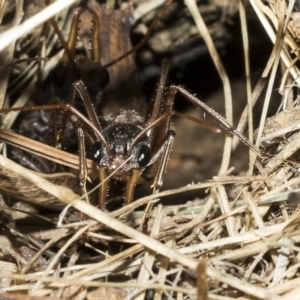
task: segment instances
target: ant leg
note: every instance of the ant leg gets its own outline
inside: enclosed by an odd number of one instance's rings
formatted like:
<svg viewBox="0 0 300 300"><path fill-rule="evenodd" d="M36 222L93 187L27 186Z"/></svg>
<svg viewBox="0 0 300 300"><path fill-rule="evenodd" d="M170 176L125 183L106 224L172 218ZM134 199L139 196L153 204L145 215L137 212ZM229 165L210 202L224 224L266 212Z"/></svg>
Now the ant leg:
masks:
<svg viewBox="0 0 300 300"><path fill-rule="evenodd" d="M75 90L76 89L80 96L84 104L88 117L92 124L96 127L98 131L102 131L101 126L99 122L99 120L95 110L93 106L90 98L86 88L84 84L81 80L79 80L74 83Z"/></svg>
<svg viewBox="0 0 300 300"><path fill-rule="evenodd" d="M168 74L169 73L170 65L170 60L166 59L163 60L159 79L158 86L150 113L146 123L146 127L155 121L161 114L161 109L164 96L165 92L165 88ZM150 135L151 135L154 130L152 128L150 131ZM166 105L170 105L169 101L166 101ZM171 105L172 105L174 97L173 97L171 101Z"/></svg>
<svg viewBox="0 0 300 300"><path fill-rule="evenodd" d="M68 39L67 43L59 29L54 17L53 17L49 19L51 24L61 43L64 49L64 51L63 55L61 59L61 62L67 62L74 66L75 66L74 59L74 50L76 46L77 32L78 30L79 18L83 10L86 10L83 8L79 8L74 14Z"/></svg>
<svg viewBox="0 0 300 300"><path fill-rule="evenodd" d="M57 149L61 150L62 149L61 144L61 140L64 138L57 132L59 132L57 129L58 124L57 123L57 112L54 110L51 115L51 120L53 132L53 136L54 140L52 146L53 146ZM50 173L55 173L57 169L57 164L53 161L52 160L51 165ZM54 104L59 104L58 99L57 100L56 98L50 101Z"/></svg>
<svg viewBox="0 0 300 300"><path fill-rule="evenodd" d="M86 185L87 177L87 173L86 154L86 150L84 140L84 133L81 127L78 127L78 135L79 155L79 177L81 190L82 192L82 196L85 196L85 200L89 203L89 199L87 195Z"/></svg>
<svg viewBox="0 0 300 300"><path fill-rule="evenodd" d="M156 174L154 182L151 187L153 188L153 193L157 193L161 187L163 183L163 177L166 170L169 157L171 151L175 136L175 132L173 130L169 130L165 138L165 140L162 146L163 148L163 153L162 157L160 161L159 167Z"/></svg>
<svg viewBox="0 0 300 300"><path fill-rule="evenodd" d="M100 139L104 144L107 149L108 153L110 150L104 137L98 127L96 126L74 107L67 103L65 104L62 103L60 104L45 105L35 106L13 107L11 108L0 109L0 114L3 113L7 113L13 111L24 111L45 110L67 110L78 118L93 131L94 131L96 139Z"/></svg>
<svg viewBox="0 0 300 300"><path fill-rule="evenodd" d="M131 173L130 177L127 181L126 183L125 196L125 205L127 205L131 203L133 199L135 188L140 175L140 170L138 169L133 169Z"/></svg>
<svg viewBox="0 0 300 300"><path fill-rule="evenodd" d="M100 37L100 23L99 18L95 11L91 9L88 9L89 12L92 16L92 24L93 22L91 38L90 42L91 46L91 58L93 62L101 63L100 59L101 57L101 51L99 35Z"/></svg>
<svg viewBox="0 0 300 300"><path fill-rule="evenodd" d="M100 184L99 191L99 203L100 207L103 211L108 212L106 208L106 198L108 186L108 181L107 174L105 168L106 167L99 167L99 180Z"/></svg>
<svg viewBox="0 0 300 300"><path fill-rule="evenodd" d="M64 109L61 113L60 124L58 124L58 114L55 109L54 111L53 109L52 116L52 124L54 140L54 145L53 145L56 149L63 150L63 144L65 140L65 135L68 121L70 118L70 111ZM75 87L73 85L72 87L71 92L67 103L72 106L74 102L76 91ZM51 101L53 105L56 105L61 103L61 101L57 98L55 98ZM57 166L55 162L52 163L51 173L55 173Z"/></svg>
<svg viewBox="0 0 300 300"><path fill-rule="evenodd" d="M163 177L166 170L169 157L174 140L175 136L175 132L171 130L170 129L165 137L165 140L161 146L158 152L163 152L163 154L160 160L159 166L155 177L153 185L151 186L153 189L153 194L154 194L158 193L163 183ZM147 205L147 206L144 213L142 223L142 232L147 235L148 227L148 223L150 218L150 214L152 210L153 206L153 202L151 200Z"/></svg>
<svg viewBox="0 0 300 300"><path fill-rule="evenodd" d="M206 113L222 128L227 132L229 132L234 135L238 138L247 146L257 153L259 156L263 156L262 155L261 151L246 138L233 126L224 118L219 114L203 102L191 94L183 88L179 86L174 86L174 85L169 88L171 89L175 89L183 96L192 103L203 110Z"/></svg>
<svg viewBox="0 0 300 300"><path fill-rule="evenodd" d="M55 143L54 147L61 150L63 149L63 144L65 140L65 134L67 126L67 124L70 118L70 111L68 110L63 110L62 112L61 121L58 127L57 124L57 115L56 110L54 110L52 115L52 119L54 131ZM67 103L68 105L73 106L74 101L76 92L76 90L74 86L72 86L71 92ZM56 103L53 104L60 104L61 102L56 97Z"/></svg>
<svg viewBox="0 0 300 300"><path fill-rule="evenodd" d="M125 205L127 205L131 203L133 199L135 188L139 178L140 174L140 170L138 169L132 169L131 174L126 183L125 194ZM101 185L100 184L99 198L99 202L100 206L103 211L107 211L106 206L106 196L108 185L108 181L106 172L105 167L99 167L99 177Z"/></svg>
<svg viewBox="0 0 300 300"><path fill-rule="evenodd" d="M168 74L170 66L170 60L167 59L163 60L159 81L158 87L149 116L146 122L146 127L155 122L158 118L166 113L169 113L172 109L175 94L177 90L174 90L174 96L171 92L168 94L164 104L164 108L162 112L162 105L165 92L165 88ZM162 144L163 140L164 140L169 129L170 125L171 114L168 115L160 125L160 126L155 128L151 128L148 133L149 137L151 141L151 147L155 152Z"/></svg>

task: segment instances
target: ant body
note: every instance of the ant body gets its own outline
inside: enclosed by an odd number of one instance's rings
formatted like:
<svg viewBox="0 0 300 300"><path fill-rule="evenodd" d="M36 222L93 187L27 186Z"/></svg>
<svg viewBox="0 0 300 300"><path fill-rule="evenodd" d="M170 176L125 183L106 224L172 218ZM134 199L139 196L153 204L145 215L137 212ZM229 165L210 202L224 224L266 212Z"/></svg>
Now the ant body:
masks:
<svg viewBox="0 0 300 300"><path fill-rule="evenodd" d="M170 128L171 118L176 115L188 119L214 131L220 130L190 116L179 113L172 109L175 95L177 91L193 104L202 109L216 121L226 130L236 135L249 147L255 147L237 132L225 119L183 88L178 86L170 86L165 97L165 87L170 62L166 59L163 64L158 89L156 95L147 111L142 113L132 108L120 107L119 113L109 116L105 116L99 119L95 107L101 106L102 93L109 81L109 76L106 68L100 62L99 30L100 24L96 13L90 8L79 8L74 15L68 42L64 44L65 51L58 67L52 77L56 86L56 95L59 100L54 104L31 107L5 109L1 112L15 111L19 110L23 111L44 109L45 110L62 110L61 124L55 134L55 147L60 149L65 138L68 119L77 128L80 157L80 172L79 176L83 194L86 193L85 183L87 178L85 139L90 146L90 157L97 164L100 186L98 203L102 209L106 211L106 201L111 182L123 184L124 190L125 205L131 203L134 197L135 186L149 179L155 178L152 186L155 193L161 187L175 133ZM93 19L93 25L90 43L91 58L89 59L81 55L75 55L77 32L80 17L87 10ZM165 10L169 3L162 9Z"/></svg>

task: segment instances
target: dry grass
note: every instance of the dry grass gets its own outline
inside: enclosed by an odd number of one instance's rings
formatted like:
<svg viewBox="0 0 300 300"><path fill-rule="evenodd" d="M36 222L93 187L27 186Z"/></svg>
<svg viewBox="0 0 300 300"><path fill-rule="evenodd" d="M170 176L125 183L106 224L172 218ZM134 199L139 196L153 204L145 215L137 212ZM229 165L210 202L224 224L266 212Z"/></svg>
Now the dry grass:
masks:
<svg viewBox="0 0 300 300"><path fill-rule="evenodd" d="M266 140L274 145L271 154L259 156L249 148L249 167L245 176L230 176L230 158L238 140L230 134L226 136L223 158L218 175L211 180L144 197L127 206L108 214L85 202L71 187L58 185L49 179L31 171L0 155L1 177L10 176L24 181L24 190L34 187L48 195L53 196L66 206L57 220L49 220L57 226L51 229L38 225L32 228L14 227L14 221L8 217L10 210L3 205L2 225L11 232L2 234L0 240L1 259L0 264L0 292L6 293L5 299L18 299L18 294L23 294L22 299L51 296L53 300L61 297L76 299L145 299L147 290L149 299L246 299L298 299L299 273L299 217L298 206L299 200L298 151L300 147L298 127L298 98L293 95L293 88L299 86L297 16L292 10L294 1L278 1L268 7L259 0L250 0L251 5L275 45L263 74L268 81L260 80L255 88L251 88L246 13L242 1L238 1L243 37L248 101L248 105L237 127L241 132L248 122L249 141L253 141L252 106L262 92L261 86L267 81L265 100L260 123L255 139L256 146L261 148L261 142ZM205 203L172 207L157 206L152 213L149 236L142 234L140 228L143 212L138 210L140 206L164 197L192 190L210 189L210 195ZM227 121L232 124L232 99L229 79L194 0L187 0L186 3L207 46L223 82ZM8 48L0 54L2 65L13 60L14 41L20 37L17 25L21 20L19 16L23 14L21 1L16 1L18 9L17 18L10 24L14 32L6 31L0 35L1 46L9 34ZM266 121L266 115L273 90L279 88L274 81L280 66L282 79L279 91L282 96L282 103L278 114ZM81 242L94 253L99 252L99 259L92 263L80 264L80 257L84 252L70 251L76 242ZM64 224L64 218L72 208L90 217L83 221ZM20 238L35 249L25 259L12 242ZM27 88L16 102L16 106L24 105L33 88L35 78L31 75ZM109 249L117 245L118 251L104 252L94 246L90 239L99 241ZM4 71L1 75L1 93L5 93L9 75ZM4 117L2 128L9 128L15 118L14 113ZM49 249L61 239L65 241L54 251ZM3 11L7 3L0 2ZM38 18L34 26L44 21ZM32 74L36 73L36 67L32 67ZM68 1L60 1L55 4L64 3Z"/></svg>

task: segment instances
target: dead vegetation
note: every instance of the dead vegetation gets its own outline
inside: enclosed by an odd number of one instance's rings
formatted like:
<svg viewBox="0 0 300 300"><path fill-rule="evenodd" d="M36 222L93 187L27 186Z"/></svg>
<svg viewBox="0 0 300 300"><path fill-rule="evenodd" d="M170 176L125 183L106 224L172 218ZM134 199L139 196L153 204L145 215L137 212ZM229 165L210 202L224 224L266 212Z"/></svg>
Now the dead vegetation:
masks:
<svg viewBox="0 0 300 300"><path fill-rule="evenodd" d="M233 176L230 161L239 140L230 134L226 134L222 159L218 174L209 180L146 196L109 214L82 200L76 176L71 173L46 175L34 172L5 157L5 146L0 159L0 190L3 195L54 208L54 202L59 203L56 208L60 212L49 215L25 204L16 203L9 208L6 197L1 199L0 275L0 299L56 299L60 298L81 299L257 299L298 299L299 281L299 192L299 101L298 96L299 78L298 58L299 28L299 9L296 1L277 1L264 3L260 0L251 0L246 4L252 7L274 45L261 77L255 85L251 85L246 11L243 1L235 1L240 15L244 46L246 91L248 103L237 125L237 130L248 134L247 138L262 150L258 154L250 148L248 168L244 174ZM1 47L1 65L6 65L15 59L26 59L36 55L41 31L37 26L46 20L37 18L39 1L33 2L23 10L23 1L19 0L12 5L8 0L0 2L0 15L2 19L11 10L15 10L13 19L1 27L0 43ZM1 72L1 100L6 108L12 99L16 107L25 105L33 92L37 73L37 63L33 62L27 64L25 69L17 66L9 77L9 68ZM186 0L186 4L202 38L205 42L223 83L225 103L225 116L229 124L233 122L232 112L235 101L232 97L230 81L213 41L194 0ZM168 206L157 205L151 215L148 236L140 233L143 214L142 205L169 196L173 197L191 190L202 191L207 189L211 192L206 199L191 202L186 205ZM18 113L12 111L2 118L1 140L17 145L12 136L6 136L6 131L11 128ZM258 97L264 97L264 105L261 115L259 127L254 132L252 110ZM275 89L283 97L277 114L267 119L267 111ZM79 161L76 155L70 154L58 162L78 170ZM51 46L44 50L45 58L49 56L56 44L54 34L49 34ZM61 28L68 28L69 10L60 15ZM60 54L55 54L46 65L44 72L56 64ZM60 10L74 1L55 1ZM23 15L39 29L30 30ZM155 1L149 1L140 5L140 10ZM274 78L280 75L281 81L279 88ZM22 147L27 150L26 145L35 143L25 140ZM49 8L40 10L49 17ZM89 171L96 167L89 161ZM23 36L22 43L14 41ZM8 82L12 87L6 93ZM58 11L54 10L52 14L57 15Z"/></svg>

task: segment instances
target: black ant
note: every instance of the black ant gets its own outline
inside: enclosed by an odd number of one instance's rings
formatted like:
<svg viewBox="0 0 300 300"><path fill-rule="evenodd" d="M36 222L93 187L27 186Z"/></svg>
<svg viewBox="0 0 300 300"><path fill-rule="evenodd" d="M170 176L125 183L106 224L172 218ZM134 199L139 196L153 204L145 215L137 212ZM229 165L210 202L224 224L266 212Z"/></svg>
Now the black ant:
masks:
<svg viewBox="0 0 300 300"><path fill-rule="evenodd" d="M134 109L120 108L119 113L99 120L95 107L101 104L102 91L109 81L109 77L106 66L101 65L100 60L98 39L99 21L95 12L88 8L79 8L74 15L68 43L64 45L65 51L56 75L55 76L58 85L62 84L57 96L66 102L61 103L31 107L4 109L0 112L39 110L63 110L63 116L59 129L55 134L55 146L60 149L65 137L68 118L77 129L80 153L80 180L83 193L85 193L85 183L87 178L85 146L85 139L90 145L90 156L98 167L99 180L101 184L99 190L99 206L106 211L107 194L111 183L124 185L124 200L125 205L132 202L136 185L150 179L155 178L152 186L155 192L161 187L168 160L175 134L170 128L171 117L176 116L186 118L218 133L218 129L196 118L179 113L173 109L174 98L177 92L181 94L192 103L203 110L210 116L227 132L234 134L247 145L256 151L259 151L221 116L182 87L171 85L165 95L166 80L170 63L167 59L163 61L157 93L146 113L142 114ZM78 24L81 16L86 10L90 13L94 21L91 40L91 59L81 56L74 56ZM67 95L68 101L62 95ZM80 112L83 108L84 105L84 113Z"/></svg>

